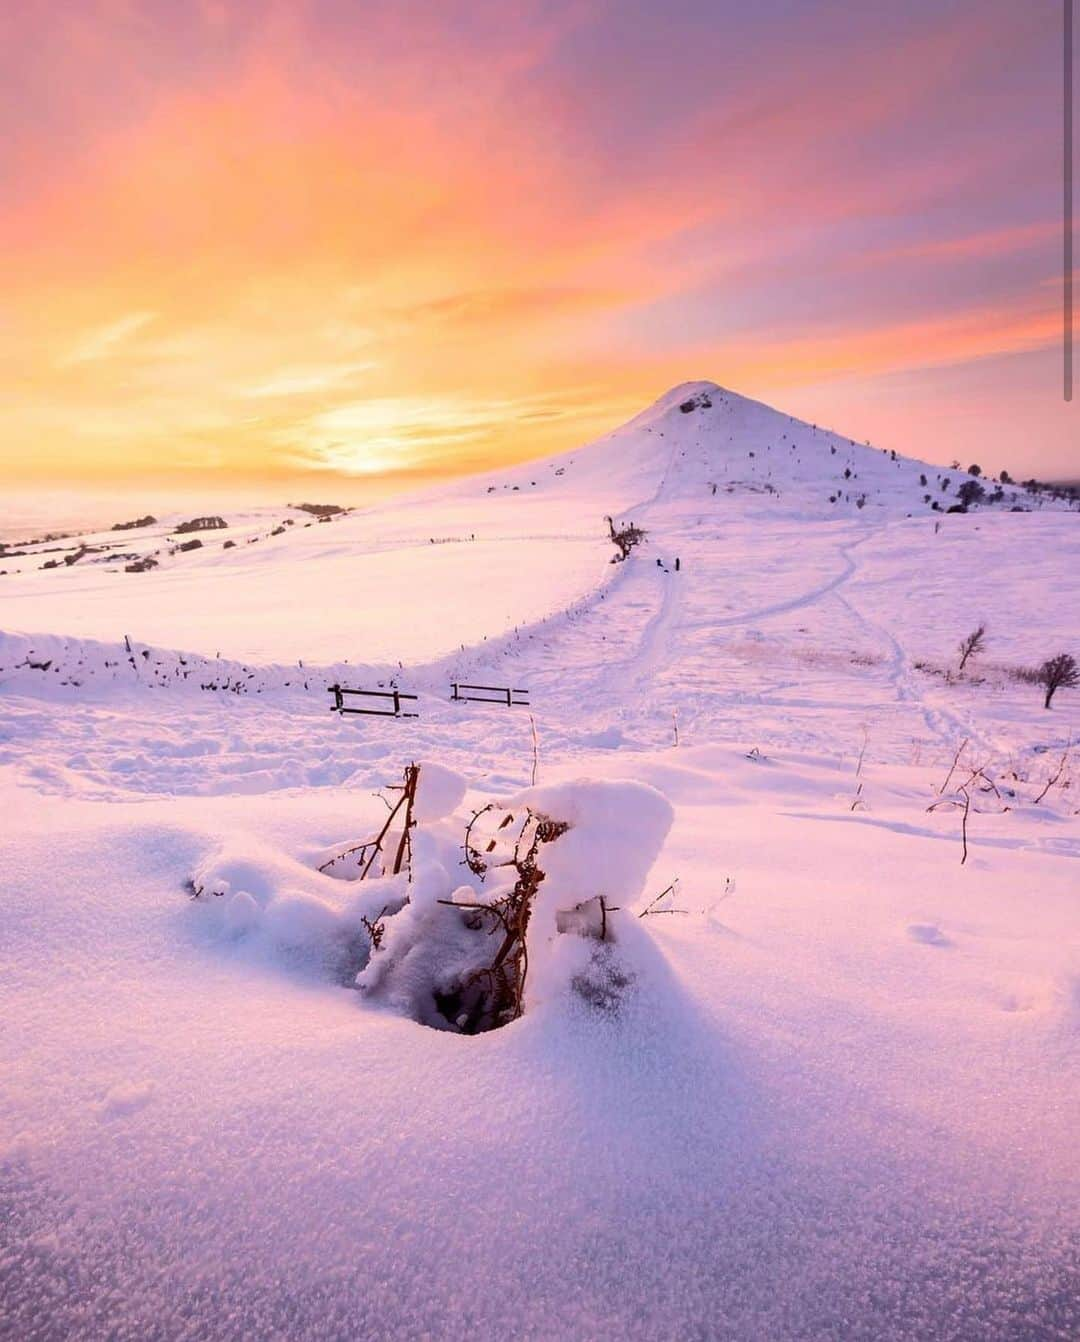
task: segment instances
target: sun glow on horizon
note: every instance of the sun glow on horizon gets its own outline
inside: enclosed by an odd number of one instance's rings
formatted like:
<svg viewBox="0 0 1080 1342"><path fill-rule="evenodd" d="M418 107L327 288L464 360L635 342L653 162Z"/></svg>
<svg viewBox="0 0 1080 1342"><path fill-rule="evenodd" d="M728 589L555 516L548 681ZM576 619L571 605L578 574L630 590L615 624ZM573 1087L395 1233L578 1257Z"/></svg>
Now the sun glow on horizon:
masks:
<svg viewBox="0 0 1080 1342"><path fill-rule="evenodd" d="M180 7L94 0L74 14L7 12L0 20L6 87L0 232L0 461L8 481L99 481L160 477L270 479L307 473L441 472L486 467L569 447L627 418L671 384L702 376L903 451L944 459L978 445L1013 471L1063 471L1073 430L1047 371L1058 357L1060 263L1045 165L1027 143L1053 31L997 2L943 15L928 2L886 22L847 10L844 48L835 49L835 11L807 5L786 45L770 45L768 18L687 3L662 16L644 4L619 19L601 4L374 5L362 15L337 3ZM1009 125L989 126L986 90L1007 95ZM733 44L758 53L755 79L731 56Z"/></svg>

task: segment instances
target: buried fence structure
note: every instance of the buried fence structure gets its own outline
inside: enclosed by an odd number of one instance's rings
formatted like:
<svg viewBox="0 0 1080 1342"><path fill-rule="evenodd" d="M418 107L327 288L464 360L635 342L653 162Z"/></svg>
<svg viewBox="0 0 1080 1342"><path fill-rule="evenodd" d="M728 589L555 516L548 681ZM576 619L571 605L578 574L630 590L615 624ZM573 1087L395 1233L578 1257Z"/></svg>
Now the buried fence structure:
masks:
<svg viewBox="0 0 1080 1342"><path fill-rule="evenodd" d="M465 702L503 704L508 707L517 706L529 706L529 690L481 685L476 685L453 682L451 700L455 702Z"/></svg>
<svg viewBox="0 0 1080 1342"><path fill-rule="evenodd" d="M416 701L417 695L404 693L396 689L383 691L355 689L334 685L327 688L329 693L335 695L335 701L330 710L338 713L403 718L417 718L419 713L403 711L402 705L403 701ZM347 706L344 696L354 696L381 700L390 706L365 708Z"/></svg>
<svg viewBox="0 0 1080 1342"><path fill-rule="evenodd" d="M381 690L369 690L346 687L336 684L328 687L328 692L335 697L330 709L339 713L398 718L418 718L420 713L403 709L403 702L417 702L418 696L395 689ZM451 686L451 701L503 705L509 707L520 706L529 707L529 690L521 688L468 684L455 682ZM380 706L366 707L348 706L346 696L382 701Z"/></svg>

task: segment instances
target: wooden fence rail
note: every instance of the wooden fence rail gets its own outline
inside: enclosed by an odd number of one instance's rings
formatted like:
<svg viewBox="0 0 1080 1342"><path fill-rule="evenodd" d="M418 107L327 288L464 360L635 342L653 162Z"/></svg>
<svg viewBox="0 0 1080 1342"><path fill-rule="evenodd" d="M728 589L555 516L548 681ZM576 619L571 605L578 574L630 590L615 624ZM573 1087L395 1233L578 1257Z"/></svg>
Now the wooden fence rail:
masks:
<svg viewBox="0 0 1080 1342"><path fill-rule="evenodd" d="M413 718L420 716L415 712L402 711L402 701L416 701L417 695L404 693L396 689L385 691L374 691L348 688L337 685L328 687L328 692L335 696L335 701L330 710L344 714L358 714L390 717ZM345 704L345 696L355 696L388 701L390 706L382 708L372 708L350 707Z"/></svg>
<svg viewBox="0 0 1080 1342"><path fill-rule="evenodd" d="M369 690L350 688L335 684L327 689L335 697L330 709L339 713L402 718L418 718L420 713L403 709L403 702L415 702L419 696L394 689L384 690ZM504 705L508 707L529 706L529 690L521 688L469 684L454 682L451 686L451 701ZM380 707L353 707L346 704L346 696L382 701Z"/></svg>
<svg viewBox="0 0 1080 1342"><path fill-rule="evenodd" d="M514 706L529 706L528 690L494 686L465 684L454 682L452 686L452 701L459 702L494 703L504 704L509 707ZM462 693L470 691L475 693Z"/></svg>

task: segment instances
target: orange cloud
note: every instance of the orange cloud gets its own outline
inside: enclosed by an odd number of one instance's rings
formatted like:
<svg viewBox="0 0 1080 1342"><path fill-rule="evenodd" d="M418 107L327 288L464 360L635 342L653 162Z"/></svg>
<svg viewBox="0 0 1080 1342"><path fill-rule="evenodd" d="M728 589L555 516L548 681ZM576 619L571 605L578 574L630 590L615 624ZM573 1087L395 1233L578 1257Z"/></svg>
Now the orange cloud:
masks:
<svg viewBox="0 0 1080 1342"><path fill-rule="evenodd" d="M1039 348L1057 337L1047 274L983 305L958 297L917 318L883 294L879 310L802 321L746 319L784 296L774 272L790 266L859 295L859 268L877 273L894 264L997 263L1050 238L1045 220L921 233L908 215L952 186L984 175L995 141L966 156L868 152L954 82L960 57L977 64L995 43L959 15L920 30L874 65L868 39L818 55L815 79L804 77L804 48L777 53L771 66L733 67L723 87L660 134L648 119L623 133L616 113L628 91L621 51L585 80L560 81L553 66L562 45L594 18L591 5L477 4L474 41L442 7L411 0L354 19L347 61L313 27L323 7L299 3L272 5L245 29L238 6L158 6L112 0L24 31L8 10L0 32L53 97L58 127L13 106L3 153L15 170L1 215L0 454L9 475L112 478L167 469L268 476L306 470L437 469L548 452L611 423L667 383L700 373L752 391ZM857 223L876 228L873 245L847 237Z"/></svg>

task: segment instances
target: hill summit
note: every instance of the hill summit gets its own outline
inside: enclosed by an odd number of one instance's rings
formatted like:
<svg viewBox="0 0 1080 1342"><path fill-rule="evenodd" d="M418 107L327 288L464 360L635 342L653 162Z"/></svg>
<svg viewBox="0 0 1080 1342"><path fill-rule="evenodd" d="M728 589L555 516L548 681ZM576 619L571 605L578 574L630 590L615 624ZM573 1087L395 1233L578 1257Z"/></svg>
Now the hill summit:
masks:
<svg viewBox="0 0 1080 1342"><path fill-rule="evenodd" d="M493 489L597 489L622 509L672 501L739 495L772 511L823 519L868 510L903 516L963 510L974 504L1021 507L1026 497L1022 489L979 479L965 470L947 469L869 445L803 421L707 380L678 384L627 423L585 447L508 472Z"/></svg>

